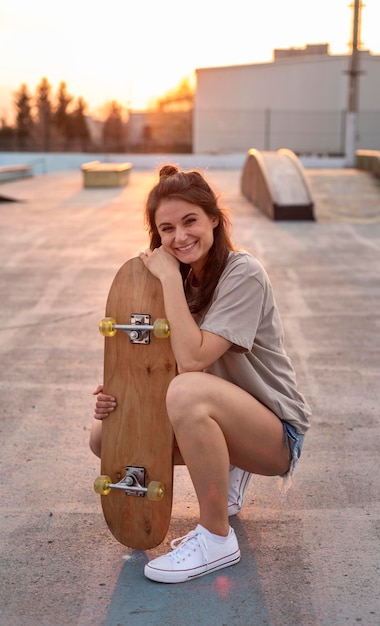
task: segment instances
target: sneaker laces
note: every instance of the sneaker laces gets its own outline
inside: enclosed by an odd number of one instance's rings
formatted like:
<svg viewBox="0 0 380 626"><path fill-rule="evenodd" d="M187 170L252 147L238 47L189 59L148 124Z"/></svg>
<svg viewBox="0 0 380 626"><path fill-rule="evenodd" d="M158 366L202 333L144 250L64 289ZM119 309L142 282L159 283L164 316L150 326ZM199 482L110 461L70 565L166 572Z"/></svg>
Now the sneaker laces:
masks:
<svg viewBox="0 0 380 626"><path fill-rule="evenodd" d="M170 544L173 551L167 555L178 563L190 556L192 551L195 552L200 547L205 564L208 564L208 558L207 541L205 535L198 529L195 530L191 531L185 536L172 540Z"/></svg>

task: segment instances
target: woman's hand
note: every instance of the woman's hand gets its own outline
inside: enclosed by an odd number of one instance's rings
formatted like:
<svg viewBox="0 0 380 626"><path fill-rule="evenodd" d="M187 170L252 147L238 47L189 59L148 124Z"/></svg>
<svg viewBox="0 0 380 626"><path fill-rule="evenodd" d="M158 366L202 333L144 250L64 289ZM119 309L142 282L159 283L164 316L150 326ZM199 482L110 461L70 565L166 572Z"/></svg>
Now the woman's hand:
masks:
<svg viewBox="0 0 380 626"><path fill-rule="evenodd" d="M116 400L114 397L104 394L103 393L103 385L98 385L97 389L92 394L97 396L96 401L94 413L94 419L102 420L107 417L114 411L117 405Z"/></svg>
<svg viewBox="0 0 380 626"><path fill-rule="evenodd" d="M153 250L147 249L142 253L138 254L149 271L161 281L165 278L171 275L178 275L179 271L179 261L171 254L162 247L162 246Z"/></svg>

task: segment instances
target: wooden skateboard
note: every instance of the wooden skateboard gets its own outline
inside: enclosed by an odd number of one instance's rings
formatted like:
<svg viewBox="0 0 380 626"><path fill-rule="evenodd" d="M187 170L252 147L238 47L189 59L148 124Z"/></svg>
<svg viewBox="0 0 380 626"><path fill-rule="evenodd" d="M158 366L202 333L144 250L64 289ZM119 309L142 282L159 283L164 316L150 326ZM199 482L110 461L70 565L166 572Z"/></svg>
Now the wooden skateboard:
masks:
<svg viewBox="0 0 380 626"><path fill-rule="evenodd" d="M106 316L99 324L100 333L105 336L104 357L104 393L114 396L118 406L102 424L101 475L95 480L94 489L100 494L104 517L111 532L118 541L131 548L144 550L155 547L163 541L167 533L171 516L173 481L173 431L167 415L165 402L168 385L176 373L176 365L169 339L169 326L165 316L161 284L145 267L141 259L136 257L126 262L117 273L111 286L106 306Z"/></svg>

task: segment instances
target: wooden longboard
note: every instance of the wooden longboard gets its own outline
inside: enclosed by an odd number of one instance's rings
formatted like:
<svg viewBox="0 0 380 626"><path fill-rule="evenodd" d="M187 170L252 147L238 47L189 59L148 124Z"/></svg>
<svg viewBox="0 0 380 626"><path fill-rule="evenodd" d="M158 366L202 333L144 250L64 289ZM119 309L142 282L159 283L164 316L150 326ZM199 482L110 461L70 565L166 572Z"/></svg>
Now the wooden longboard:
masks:
<svg viewBox="0 0 380 626"><path fill-rule="evenodd" d="M101 322L100 326L112 326L112 336L105 336L104 359L104 393L112 395L117 399L117 409L102 424L101 476L95 482L96 491L103 494L101 500L104 516L110 530L118 541L131 548L144 550L160 545L167 533L171 517L173 478L173 431L167 415L165 402L168 385L176 373L176 365L169 338L157 338L152 330L144 331L115 329L114 325L151 326L158 319L165 317L161 284L145 267L140 258L133 258L125 263L117 273L111 286L106 307L106 321ZM132 344L132 339L142 342Z"/></svg>

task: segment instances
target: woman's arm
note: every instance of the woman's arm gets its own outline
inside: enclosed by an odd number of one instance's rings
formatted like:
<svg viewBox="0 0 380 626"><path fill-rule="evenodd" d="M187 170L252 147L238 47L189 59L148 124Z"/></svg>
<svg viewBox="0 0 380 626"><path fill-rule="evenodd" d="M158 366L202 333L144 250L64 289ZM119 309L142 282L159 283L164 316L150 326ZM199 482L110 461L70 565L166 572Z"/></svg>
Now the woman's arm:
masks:
<svg viewBox="0 0 380 626"><path fill-rule="evenodd" d="M161 247L152 251L148 250L140 256L148 269L160 280L163 291L165 312L170 324L170 335L172 349L176 360L179 373L191 371L201 371L214 362L229 349L231 343L221 336L205 331L201 331L191 315L184 292L182 277L179 270L179 264L177 260Z"/></svg>

